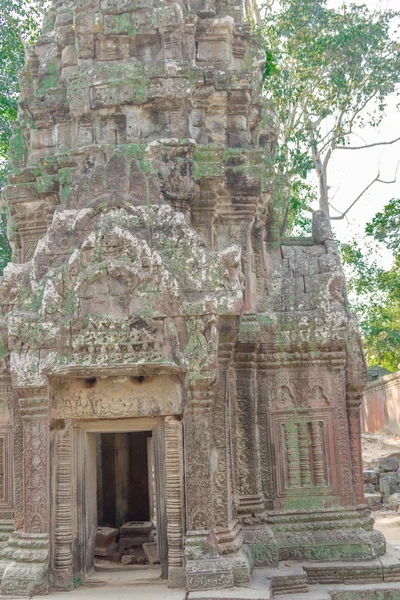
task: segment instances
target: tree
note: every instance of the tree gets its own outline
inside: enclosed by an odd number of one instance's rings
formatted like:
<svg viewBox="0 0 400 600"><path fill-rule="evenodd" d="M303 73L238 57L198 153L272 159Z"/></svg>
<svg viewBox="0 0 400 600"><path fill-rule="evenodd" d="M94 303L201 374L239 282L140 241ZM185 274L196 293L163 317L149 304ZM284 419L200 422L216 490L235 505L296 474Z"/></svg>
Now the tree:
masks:
<svg viewBox="0 0 400 600"><path fill-rule="evenodd" d="M372 184L378 182L387 183L378 174L341 216L330 216L331 200L329 196L329 164L334 153L340 150L345 152L360 151L371 146L391 144L400 139L400 129L393 139L372 143L354 143L355 133L367 125L376 127L381 123L389 96L398 89L400 82L400 50L399 35L400 13L394 11L372 12L364 5L344 4L340 10L327 9L327 0L280 0L279 4L272 1L265 8L265 17L259 32L263 37L266 49L265 94L275 102L280 124L280 138L278 148L277 164L280 171L289 175L292 189L291 223L301 209L307 209L316 196L316 190L306 179L311 172L316 173L319 190L319 206L332 219L342 219Z"/></svg>
<svg viewBox="0 0 400 600"><path fill-rule="evenodd" d="M353 307L357 312L364 339L364 343L368 364L383 366L392 371L398 370L400 362L400 244L399 240L400 208L400 199L392 199L385 207L383 211L377 213L371 223L366 225L366 236L370 241L361 249L359 242L355 241L341 245L341 255L347 271L348 286ZM394 265L388 269L382 268L379 263L376 243L394 252Z"/></svg>
<svg viewBox="0 0 400 600"><path fill-rule="evenodd" d="M0 193L5 183L10 169L7 156L13 121L17 118L19 89L18 74L24 63L26 46L33 41L39 32L41 17L46 4L41 0L0 0ZM0 212L0 275L11 258L11 249L7 239L6 228L7 217L5 206Z"/></svg>

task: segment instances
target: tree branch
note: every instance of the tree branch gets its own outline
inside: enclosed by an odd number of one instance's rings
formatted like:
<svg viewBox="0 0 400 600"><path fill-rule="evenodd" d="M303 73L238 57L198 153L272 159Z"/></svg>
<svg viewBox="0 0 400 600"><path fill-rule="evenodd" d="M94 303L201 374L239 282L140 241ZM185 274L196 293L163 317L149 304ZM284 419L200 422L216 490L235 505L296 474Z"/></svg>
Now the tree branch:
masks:
<svg viewBox="0 0 400 600"><path fill-rule="evenodd" d="M374 183L392 184L396 182L397 178L397 174L399 166L399 163L397 163L394 179L389 181L380 179L380 172L378 172L376 176L362 191L353 202L346 210L346 211L335 217L330 217L331 220L342 220L358 201L370 188ZM341 212L334 207L330 204L331 208L337 212Z"/></svg>
<svg viewBox="0 0 400 600"><path fill-rule="evenodd" d="M354 150L365 149L377 146L387 145L391 145L395 143L400 140L400 136L390 141L380 142L379 142L368 144L361 146L336 146L336 149Z"/></svg>

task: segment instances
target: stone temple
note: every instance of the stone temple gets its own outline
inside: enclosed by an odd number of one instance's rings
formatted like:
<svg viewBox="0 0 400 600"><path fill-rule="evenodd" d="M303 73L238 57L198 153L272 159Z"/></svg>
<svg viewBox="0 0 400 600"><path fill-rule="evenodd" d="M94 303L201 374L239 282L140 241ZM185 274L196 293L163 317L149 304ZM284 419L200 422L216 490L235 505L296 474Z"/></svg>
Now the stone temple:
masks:
<svg viewBox="0 0 400 600"><path fill-rule="evenodd" d="M259 567L263 567L273 592L307 592L308 584L399 581L400 561L386 554L383 535L374 530L364 500L361 457L359 411L366 378L362 346L354 317L346 308L346 288L338 254L325 213L314 213L313 238L282 238L289 197L287 181L273 169L278 127L272 106L262 97L263 46L244 18L241 0L55 0L45 19L43 34L29 53L21 78L22 95L11 148L12 174L4 193L8 207L13 259L1 279L0 484L0 595L13 597L69 589L88 578L94 567L98 527L119 528L151 521L162 573L169 587L187 589L190 598L209 598L203 590L250 589Z"/></svg>

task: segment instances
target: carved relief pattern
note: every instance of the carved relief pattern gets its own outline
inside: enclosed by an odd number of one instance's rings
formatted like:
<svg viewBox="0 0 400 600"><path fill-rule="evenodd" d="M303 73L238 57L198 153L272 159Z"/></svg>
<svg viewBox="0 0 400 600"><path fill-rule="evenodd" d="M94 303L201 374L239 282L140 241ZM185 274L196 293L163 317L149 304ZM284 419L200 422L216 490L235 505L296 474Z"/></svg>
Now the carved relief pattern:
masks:
<svg viewBox="0 0 400 600"><path fill-rule="evenodd" d="M300 472L300 459L298 451L298 439L296 423L288 422L282 425L285 453L286 466L287 482L285 487L298 487L301 485Z"/></svg>
<svg viewBox="0 0 400 600"><path fill-rule="evenodd" d="M314 480L316 485L322 485L326 483L325 466L323 444L322 435L323 427L323 423L314 420L311 424L311 440L313 463L314 476Z"/></svg>
<svg viewBox="0 0 400 600"><path fill-rule="evenodd" d="M229 446L228 442L229 428L228 416L229 406L228 360L220 358L219 365L220 376L212 409L213 437L216 450L218 463L213 474L214 500L214 512L215 526L220 527L227 527L232 519L231 467L229 456Z"/></svg>
<svg viewBox="0 0 400 600"><path fill-rule="evenodd" d="M237 426L236 461L236 472L238 483L239 494L247 496L257 493L255 477L255 457L254 453L252 435L254 435L253 427L254 419L254 405L252 395L252 387L251 370L239 372L236 381L236 422Z"/></svg>
<svg viewBox="0 0 400 600"><path fill-rule="evenodd" d="M73 583L72 566L72 544L73 538L72 534L73 504L72 465L72 425L70 421L66 421L66 429L56 432L56 453L55 498L55 512L54 523L55 531L54 536L55 544L54 548L53 581L53 586L59 589L65 589L71 587Z"/></svg>
<svg viewBox="0 0 400 600"><path fill-rule="evenodd" d="M85 394L70 394L63 397L55 396L55 416L62 418L95 417L109 418L122 417L141 416L159 414L168 414L179 412L179 403L176 398L166 395L160 402L160 397L152 395L144 399L143 396L136 395L132 393L128 396L117 396L113 398L102 395L100 392L95 391Z"/></svg>
<svg viewBox="0 0 400 600"><path fill-rule="evenodd" d="M312 421L301 421L297 422L289 421L282 423L282 436L284 443L286 462L286 476L285 487L305 487L325 485L328 483L325 476L324 464L326 459L325 441L323 435L324 421L314 420Z"/></svg>
<svg viewBox="0 0 400 600"><path fill-rule="evenodd" d="M212 521L212 498L210 464L211 428L209 408L199 408L186 411L184 424L185 438L186 491L187 513L187 527L189 531L204 531L210 528Z"/></svg>
<svg viewBox="0 0 400 600"><path fill-rule="evenodd" d="M47 481L48 457L48 424L45 420L37 418L24 418L24 446L25 468L24 493L25 519L25 531L29 533L48 533Z"/></svg>
<svg viewBox="0 0 400 600"><path fill-rule="evenodd" d="M261 470L262 488L266 502L266 507L269 511L273 509L274 489L274 481L272 469L272 463L273 459L271 453L270 412L269 408L271 404L271 397L273 397L274 382L270 380L274 377L273 372L266 372L260 369L258 383L258 400L257 404L258 418L258 424L260 440L260 462ZM266 377L270 378L267 381Z"/></svg>
<svg viewBox="0 0 400 600"><path fill-rule="evenodd" d="M352 406L348 404L348 416L350 440L353 465L353 479L355 491L356 492L357 504L365 504L364 491L364 487L362 465L361 440L360 409L360 405L363 397L359 397L353 404Z"/></svg>
<svg viewBox="0 0 400 600"><path fill-rule="evenodd" d="M5 498L5 441L4 437L0 437L0 502L4 502Z"/></svg>
<svg viewBox="0 0 400 600"><path fill-rule="evenodd" d="M351 462L351 455L349 439L349 432L346 409L346 399L344 381L344 372L337 369L333 376L333 385L336 392L335 415L335 435L337 442L337 451L340 455L341 463L340 471L341 489L344 505L353 505L355 500L354 495Z"/></svg>
<svg viewBox="0 0 400 600"><path fill-rule="evenodd" d="M145 356L149 360L156 360L162 358L159 341L149 328L136 326L134 321L126 321L109 319L91 320L87 327L76 336L72 341L73 350L72 361L78 361L81 365L84 356L84 364L101 364L125 362L134 362Z"/></svg>
<svg viewBox="0 0 400 600"><path fill-rule="evenodd" d="M179 567L183 565L183 516L182 512L183 496L182 449L182 426L180 421L172 417L165 418L165 440L166 482L167 516L168 554L168 564L172 567Z"/></svg>

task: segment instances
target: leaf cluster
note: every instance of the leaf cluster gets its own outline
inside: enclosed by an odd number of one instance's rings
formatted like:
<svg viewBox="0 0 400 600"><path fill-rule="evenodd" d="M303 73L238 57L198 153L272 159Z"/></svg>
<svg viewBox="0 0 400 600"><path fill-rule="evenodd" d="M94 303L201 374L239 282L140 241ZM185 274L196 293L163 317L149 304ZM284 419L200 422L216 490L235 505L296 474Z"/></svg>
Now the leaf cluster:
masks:
<svg viewBox="0 0 400 600"><path fill-rule="evenodd" d="M341 254L347 274L351 302L359 317L367 358L369 364L383 366L392 371L398 370L400 362L400 246L398 232L398 226L400 222L400 199L392 199L385 207L383 211L377 213L373 220L366 227L366 235L369 240L362 249L358 240L354 240L350 243L341 245ZM382 268L377 249L377 244L394 252L394 264L388 269Z"/></svg>
<svg viewBox="0 0 400 600"><path fill-rule="evenodd" d="M24 64L26 46L34 41L39 32L40 22L44 7L42 0L0 0L0 189L3 187L8 170L7 154L11 133L12 123L17 117L18 107L19 85L18 79L19 73Z"/></svg>

